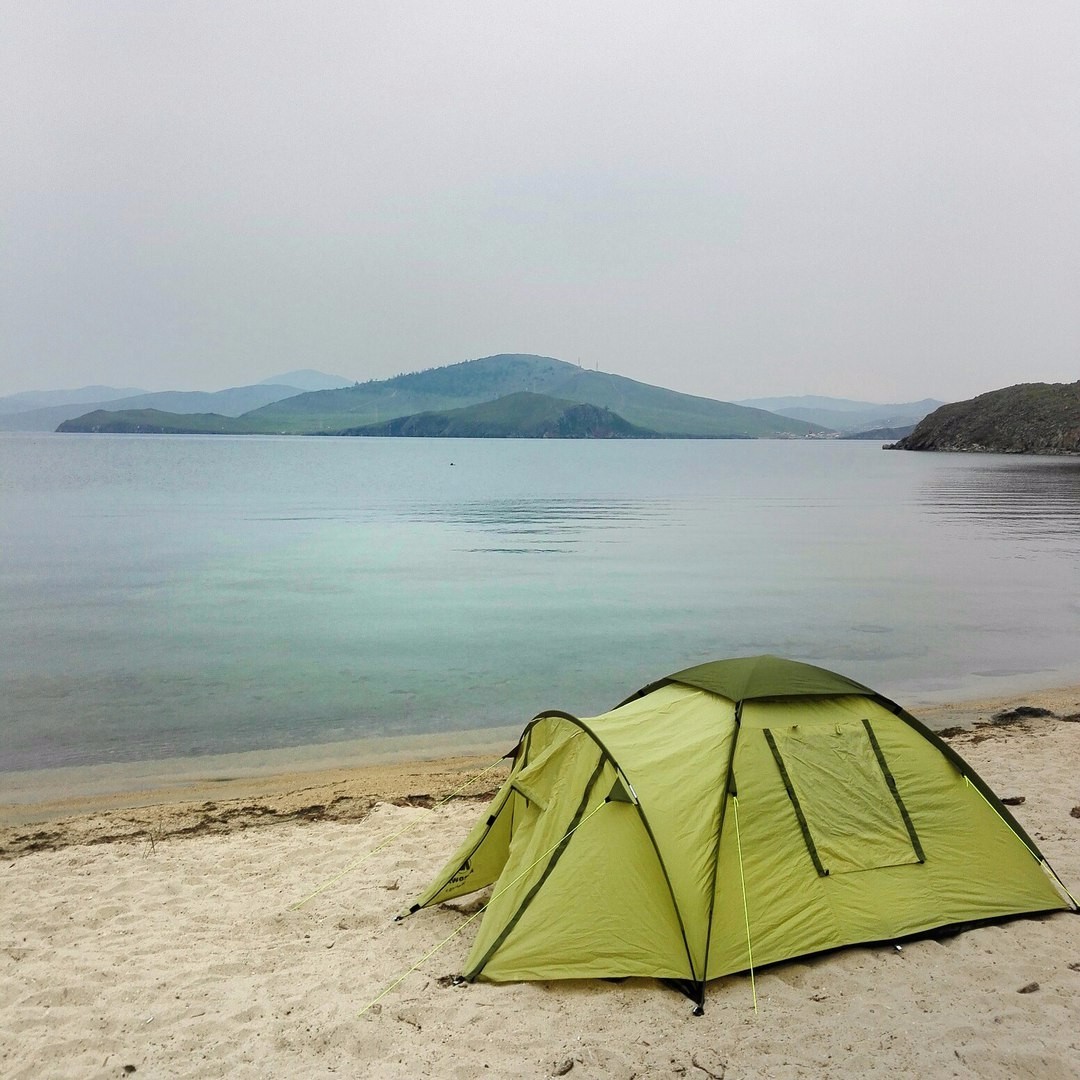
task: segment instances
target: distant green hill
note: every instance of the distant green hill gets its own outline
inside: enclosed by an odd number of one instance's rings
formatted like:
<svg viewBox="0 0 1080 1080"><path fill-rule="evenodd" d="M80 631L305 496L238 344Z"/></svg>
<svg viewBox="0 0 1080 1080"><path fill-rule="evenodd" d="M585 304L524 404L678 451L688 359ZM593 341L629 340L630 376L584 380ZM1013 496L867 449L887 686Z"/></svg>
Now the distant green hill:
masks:
<svg viewBox="0 0 1080 1080"><path fill-rule="evenodd" d="M331 374L311 369L300 369L284 373L261 380L257 385L275 385L280 384L294 387L303 392L337 388L352 384L356 380L338 375Z"/></svg>
<svg viewBox="0 0 1080 1080"><path fill-rule="evenodd" d="M814 424L728 403L681 393L618 376L589 370L553 358L519 354L502 354L383 380L302 394L244 413L234 425L219 429L237 433L328 434L375 425L422 413L442 413L525 392L610 410L631 425L667 436L730 438L802 437L823 430ZM204 431L206 426L192 427L187 417L175 416L157 421L173 430ZM77 428L64 424L64 430L88 430L80 416Z"/></svg>
<svg viewBox="0 0 1080 1080"><path fill-rule="evenodd" d="M422 413L395 419L385 423L346 429L337 434L352 436L494 438L655 438L657 433L633 425L609 410L598 406L571 402L529 392L519 392L487 402L454 410Z"/></svg>
<svg viewBox="0 0 1080 1080"><path fill-rule="evenodd" d="M153 409L115 411L97 410L60 424L56 431L61 432L148 434L253 434L262 433L258 425L246 424L243 418L229 417L214 413L198 414L175 414Z"/></svg>
<svg viewBox="0 0 1080 1080"><path fill-rule="evenodd" d="M943 406L928 416L895 445L896 449L1045 454L1080 454L1080 385L1079 381L1071 384L1027 383L989 392L972 399Z"/></svg>
<svg viewBox="0 0 1080 1080"><path fill-rule="evenodd" d="M130 396L149 393L145 390L134 388L119 388L97 385L78 388L46 391L25 391L0 397L0 415L36 410L59 405L82 404L91 405L106 401L111 401Z"/></svg>
<svg viewBox="0 0 1080 1080"><path fill-rule="evenodd" d="M442 412L526 391L568 401L595 405L612 410L631 424L664 434L706 437L766 437L803 436L821 429L814 425L710 399L684 394L611 374L588 370L553 358L519 354L503 354L341 389L301 395L245 414L245 418L267 422L268 430L283 432L339 431L424 412Z"/></svg>
<svg viewBox="0 0 1080 1080"><path fill-rule="evenodd" d="M84 417L88 409L92 412L129 413L137 411L153 410L176 417L210 413L234 417L304 391L289 385L262 383L254 385L230 388L215 392L183 391L146 392L128 397L53 405L0 416L0 430L54 431L66 421Z"/></svg>

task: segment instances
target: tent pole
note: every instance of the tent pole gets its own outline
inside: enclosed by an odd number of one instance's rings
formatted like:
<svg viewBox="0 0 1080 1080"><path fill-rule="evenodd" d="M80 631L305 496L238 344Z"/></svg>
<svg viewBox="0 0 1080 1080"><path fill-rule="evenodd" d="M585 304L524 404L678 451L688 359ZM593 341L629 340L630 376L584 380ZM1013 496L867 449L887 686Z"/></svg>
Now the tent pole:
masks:
<svg viewBox="0 0 1080 1080"><path fill-rule="evenodd" d="M720 848L723 832L728 794L733 790L732 775L734 757L741 729L742 701L736 701L734 709L734 723L724 778L724 785L720 796L717 814L717 828L713 856L708 916L704 954L702 960L702 999L699 1005L703 1013L704 997L704 988L708 978L708 963L715 912Z"/></svg>

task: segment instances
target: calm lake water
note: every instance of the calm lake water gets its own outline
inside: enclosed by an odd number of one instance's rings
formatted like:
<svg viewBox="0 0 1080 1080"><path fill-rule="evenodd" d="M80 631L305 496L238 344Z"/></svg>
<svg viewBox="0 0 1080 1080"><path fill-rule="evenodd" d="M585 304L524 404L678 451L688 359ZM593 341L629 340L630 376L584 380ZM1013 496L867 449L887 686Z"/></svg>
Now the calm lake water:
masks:
<svg viewBox="0 0 1080 1080"><path fill-rule="evenodd" d="M586 715L602 711L649 681L687 665L730 655L771 652L835 668L905 702L1080 680L1080 459L884 453L876 443L683 441L595 442L13 435L0 437L0 771L152 759L523 723L551 706Z"/></svg>

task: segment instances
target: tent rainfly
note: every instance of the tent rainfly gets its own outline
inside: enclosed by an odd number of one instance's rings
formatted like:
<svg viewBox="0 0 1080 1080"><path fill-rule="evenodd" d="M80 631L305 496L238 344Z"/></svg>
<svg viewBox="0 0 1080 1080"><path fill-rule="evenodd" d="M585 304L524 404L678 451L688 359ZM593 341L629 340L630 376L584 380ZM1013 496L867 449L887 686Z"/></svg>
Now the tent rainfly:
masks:
<svg viewBox="0 0 1080 1080"><path fill-rule="evenodd" d="M608 713L584 720L562 712L543 712L528 725L512 755L511 775L460 848L405 914L494 885L464 973L465 979L501 981L654 976L675 985L702 1007L706 980L834 947L901 938L939 928L1023 914L1078 909L1075 901L1014 817L961 757L908 712L865 686L821 668L768 655L718 661L680 671L645 687Z"/></svg>

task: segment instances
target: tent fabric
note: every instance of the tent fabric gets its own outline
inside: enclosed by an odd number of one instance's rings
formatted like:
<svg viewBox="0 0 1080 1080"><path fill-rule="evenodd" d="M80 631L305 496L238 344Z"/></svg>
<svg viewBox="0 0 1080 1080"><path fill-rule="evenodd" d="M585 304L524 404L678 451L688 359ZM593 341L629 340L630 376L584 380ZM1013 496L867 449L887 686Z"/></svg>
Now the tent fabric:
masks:
<svg viewBox="0 0 1080 1080"><path fill-rule="evenodd" d="M663 683L678 683L700 688L735 701L744 701L764 698L850 694L873 695L873 691L846 677L818 667L769 655L763 655L716 661L682 670L637 693L642 694Z"/></svg>
<svg viewBox="0 0 1080 1080"><path fill-rule="evenodd" d="M954 924L1043 911L1076 910L1076 903L1008 811L957 754L902 709L864 686L822 669L773 657L755 657L697 666L654 683L609 712L589 719L556 712L541 714L528 725L515 751L510 776L465 841L408 913L491 886L493 890L465 968L465 978L498 981L593 977L649 976L675 980L701 1002L706 980L759 965L858 942L887 940Z"/></svg>

